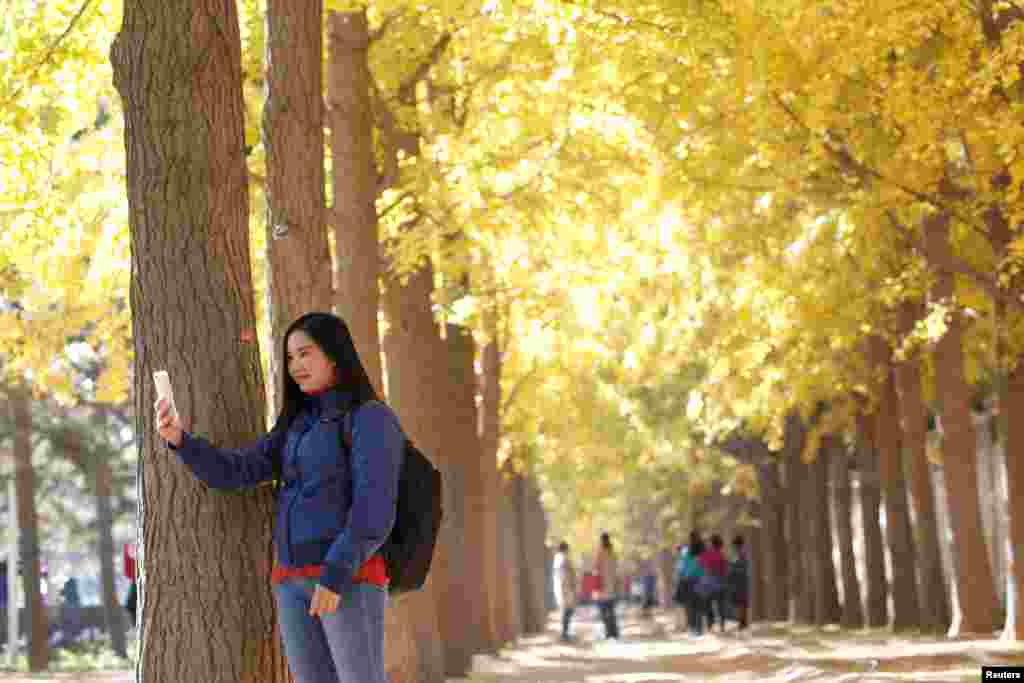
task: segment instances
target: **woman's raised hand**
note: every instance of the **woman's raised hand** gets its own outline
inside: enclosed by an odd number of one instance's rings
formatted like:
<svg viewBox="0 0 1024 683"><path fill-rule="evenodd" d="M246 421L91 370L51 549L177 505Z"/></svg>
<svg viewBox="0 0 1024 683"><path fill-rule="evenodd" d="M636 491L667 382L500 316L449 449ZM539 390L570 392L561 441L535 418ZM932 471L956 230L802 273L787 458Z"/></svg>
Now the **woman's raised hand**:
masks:
<svg viewBox="0 0 1024 683"><path fill-rule="evenodd" d="M175 416L170 403L165 397L156 401L155 405L156 415L156 429L161 438L166 442L177 448L181 446L183 439L183 429L178 418Z"/></svg>

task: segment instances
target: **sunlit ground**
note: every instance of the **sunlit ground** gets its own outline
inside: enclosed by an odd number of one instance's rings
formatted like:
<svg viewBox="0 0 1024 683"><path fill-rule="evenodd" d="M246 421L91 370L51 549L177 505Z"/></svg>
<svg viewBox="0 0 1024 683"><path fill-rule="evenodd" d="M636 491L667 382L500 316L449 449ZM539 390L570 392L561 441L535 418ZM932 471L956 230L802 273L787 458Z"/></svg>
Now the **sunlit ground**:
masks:
<svg viewBox="0 0 1024 683"><path fill-rule="evenodd" d="M552 618L547 634L521 639L516 647L503 650L499 656L476 656L471 677L451 681L510 683L669 683L762 681L769 683L787 683L799 681L830 681L866 683L889 681L952 682L981 681L981 665L1024 665L1024 647L994 639L944 639L912 635L894 635L881 630L841 632L837 629L792 628L782 624L760 624L745 632L738 632L731 622L726 632L694 638L676 630L674 613L656 612L650 619L641 619L635 609L624 612L621 641L604 641L602 626L591 608L583 608L575 627L576 641L567 645L557 641L558 621Z"/></svg>
<svg viewBox="0 0 1024 683"><path fill-rule="evenodd" d="M553 613L547 633L522 639L496 656L475 656L473 673L467 678L451 679L448 683L674 683L762 681L768 683L791 683L807 681L873 683L896 681L970 683L980 682L982 665L1024 665L1024 646L983 638L950 639L910 635L895 635L879 630L841 632L837 629L792 628L782 624L759 624L745 632L738 632L731 622L726 632L694 638L675 630L675 613L660 611L645 619L634 608L622 611L622 640L604 641L602 627L593 608L581 608L574 625L575 641L567 645L558 642L558 620ZM38 676L8 673L0 675L0 683L131 683L135 677L130 671L98 673L60 673Z"/></svg>

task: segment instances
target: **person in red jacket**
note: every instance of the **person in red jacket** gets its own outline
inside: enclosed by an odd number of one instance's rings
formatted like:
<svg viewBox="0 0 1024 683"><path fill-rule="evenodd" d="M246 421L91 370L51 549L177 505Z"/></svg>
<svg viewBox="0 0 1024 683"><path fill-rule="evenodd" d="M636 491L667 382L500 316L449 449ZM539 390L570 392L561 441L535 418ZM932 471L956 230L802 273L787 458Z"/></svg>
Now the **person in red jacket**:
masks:
<svg viewBox="0 0 1024 683"><path fill-rule="evenodd" d="M715 613L719 616L720 630L725 631L724 601L725 595L725 580L728 570L728 565L722 549L724 544L722 537L717 534L712 534L710 544L698 558L698 562L704 570L704 575L699 581L696 589L704 600L709 627L709 631L713 629Z"/></svg>
<svg viewBox="0 0 1024 683"><path fill-rule="evenodd" d="M135 556L135 545L131 543L126 543L123 547L123 564L124 574L130 583L128 591L126 595L124 606L129 616L133 628L136 625L137 613L137 562Z"/></svg>

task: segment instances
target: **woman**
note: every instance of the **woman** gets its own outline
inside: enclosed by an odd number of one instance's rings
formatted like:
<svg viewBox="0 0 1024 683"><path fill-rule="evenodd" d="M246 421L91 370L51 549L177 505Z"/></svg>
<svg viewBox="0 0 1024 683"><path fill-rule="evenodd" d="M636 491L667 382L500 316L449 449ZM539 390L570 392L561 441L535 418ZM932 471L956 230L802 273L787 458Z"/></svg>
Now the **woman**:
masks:
<svg viewBox="0 0 1024 683"><path fill-rule="evenodd" d="M733 541L734 559L730 564L727 579L728 589L740 631L748 626L747 617L747 610L749 603L749 563L747 557L743 535L736 535Z"/></svg>
<svg viewBox="0 0 1024 683"><path fill-rule="evenodd" d="M569 546L567 542L561 541L553 562L553 587L557 605L561 611L562 620L561 641L567 641L572 640L569 631L576 604L577 579L575 569L569 554Z"/></svg>
<svg viewBox="0 0 1024 683"><path fill-rule="evenodd" d="M595 562L595 572L599 578L600 590L598 598L598 603L605 630L605 637L609 639L619 639L619 631L615 609L616 599L616 588L618 584L617 558L611 543L609 533L601 533L600 545Z"/></svg>
<svg viewBox="0 0 1024 683"><path fill-rule="evenodd" d="M274 428L252 446L232 451L222 450L183 430L165 398L155 403L158 434L199 479L217 490L250 487L277 478L280 482L274 536L276 560L272 575L286 657L296 683L336 683L343 681L386 683L383 659L383 624L388 582L386 563L377 552L388 537L395 519L397 482L405 440L397 419L387 406L378 401L344 322L329 313L310 313L293 322L284 335L283 406ZM342 445L346 425L351 431L351 451Z"/></svg>

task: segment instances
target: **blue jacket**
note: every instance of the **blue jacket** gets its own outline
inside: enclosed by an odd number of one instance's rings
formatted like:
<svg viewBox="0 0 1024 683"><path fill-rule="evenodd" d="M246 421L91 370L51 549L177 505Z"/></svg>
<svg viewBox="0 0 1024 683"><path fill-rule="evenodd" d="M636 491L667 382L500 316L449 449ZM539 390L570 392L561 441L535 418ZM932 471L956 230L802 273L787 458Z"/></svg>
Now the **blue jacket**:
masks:
<svg viewBox="0 0 1024 683"><path fill-rule="evenodd" d="M679 578L692 579L701 578L704 574L704 569L700 564L697 557L692 555L687 549L681 556L677 566L677 575Z"/></svg>
<svg viewBox="0 0 1024 683"><path fill-rule="evenodd" d="M185 433L181 447L173 449L199 480L216 489L241 489L273 480L277 458L282 458L282 487L278 498L274 536L279 563L286 566L325 565L319 583L338 594L352 584L353 575L384 543L394 525L398 479L405 439L396 416L385 404L377 402L364 405L354 412L351 423L352 440L351 461L341 444L346 414L352 402L350 394L333 390L319 396L307 397L304 410L294 419L286 434L271 432L250 446L233 450L220 449L201 438Z"/></svg>

